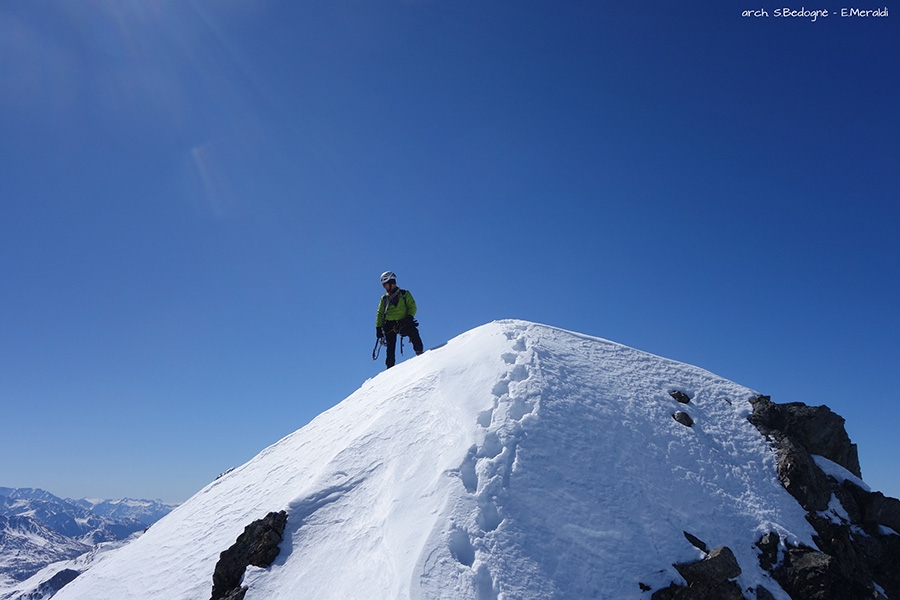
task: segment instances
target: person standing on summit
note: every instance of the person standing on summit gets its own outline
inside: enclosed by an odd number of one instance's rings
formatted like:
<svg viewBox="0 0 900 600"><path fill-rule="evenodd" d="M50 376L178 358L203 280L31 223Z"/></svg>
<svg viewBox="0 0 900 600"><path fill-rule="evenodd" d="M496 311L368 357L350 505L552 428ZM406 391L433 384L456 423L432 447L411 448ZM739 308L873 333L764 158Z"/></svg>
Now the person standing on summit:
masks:
<svg viewBox="0 0 900 600"><path fill-rule="evenodd" d="M417 311L415 300L410 292L399 288L396 283L396 275L390 271L386 271L381 276L381 282L386 292L380 299L376 317L376 333L378 342L383 343L386 347L386 367L390 368L395 365L396 342L398 334L409 338L416 355L423 354L423 344L417 328L418 324L414 317Z"/></svg>

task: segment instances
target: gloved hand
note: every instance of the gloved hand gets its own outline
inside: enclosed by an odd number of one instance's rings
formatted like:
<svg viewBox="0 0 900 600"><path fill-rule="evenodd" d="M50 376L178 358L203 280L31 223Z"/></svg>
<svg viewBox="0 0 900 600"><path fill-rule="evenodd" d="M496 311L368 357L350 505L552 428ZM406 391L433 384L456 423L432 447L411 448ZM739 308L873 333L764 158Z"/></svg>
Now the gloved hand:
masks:
<svg viewBox="0 0 900 600"><path fill-rule="evenodd" d="M382 328L380 327L376 327L376 335L377 339L382 340L384 337L384 333Z"/></svg>

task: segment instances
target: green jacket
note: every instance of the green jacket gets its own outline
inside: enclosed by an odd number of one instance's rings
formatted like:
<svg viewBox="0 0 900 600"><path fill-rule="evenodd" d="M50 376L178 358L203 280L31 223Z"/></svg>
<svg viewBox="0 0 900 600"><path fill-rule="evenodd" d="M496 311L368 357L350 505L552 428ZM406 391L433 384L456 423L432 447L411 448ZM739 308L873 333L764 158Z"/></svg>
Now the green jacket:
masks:
<svg viewBox="0 0 900 600"><path fill-rule="evenodd" d="M414 316L417 311L416 304L412 295L409 291L398 289L394 297L389 300L389 294L384 294L380 300L376 316L376 328L383 327L386 321L399 321L408 316Z"/></svg>

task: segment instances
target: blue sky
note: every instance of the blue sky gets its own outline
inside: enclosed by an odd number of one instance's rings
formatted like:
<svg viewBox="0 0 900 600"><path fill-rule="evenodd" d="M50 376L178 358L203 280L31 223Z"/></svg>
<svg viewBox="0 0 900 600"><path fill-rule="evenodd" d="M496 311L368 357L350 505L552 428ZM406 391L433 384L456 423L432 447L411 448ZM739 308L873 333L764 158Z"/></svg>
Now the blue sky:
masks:
<svg viewBox="0 0 900 600"><path fill-rule="evenodd" d="M770 17L741 17L752 3L345 0L294 2L283 0L102 0L75 4L32 0L0 4L0 276L0 402L2 409L0 485L42 487L65 497L155 497L178 502L352 393L384 366L371 360L380 272L390 268L416 297L426 348L493 319L522 318L594 335L705 368L784 402L824 403L843 416L859 449L864 477L874 488L900 496L898 421L900 223L900 64L898 18L841 18L838 12L819 19Z"/></svg>

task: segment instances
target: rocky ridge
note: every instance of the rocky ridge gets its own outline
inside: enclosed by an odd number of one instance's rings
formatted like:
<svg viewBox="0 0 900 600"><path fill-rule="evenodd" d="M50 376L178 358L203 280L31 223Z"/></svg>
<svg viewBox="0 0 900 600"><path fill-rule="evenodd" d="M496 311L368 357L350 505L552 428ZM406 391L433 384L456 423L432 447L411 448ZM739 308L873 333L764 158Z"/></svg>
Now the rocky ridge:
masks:
<svg viewBox="0 0 900 600"><path fill-rule="evenodd" d="M813 537L817 548L786 543L776 532L767 532L756 542L760 565L792 600L884 600L900 597L900 533L900 501L869 490L862 481L856 443L852 443L844 427L844 419L825 406L811 407L801 403L778 404L761 395L751 400L753 410L748 419L769 441L776 456L778 477L785 488L807 512L806 518L818 534ZM732 551L725 546L707 550L706 543L685 531L689 541L707 555L702 560L692 563L674 565L687 585L674 584L652 593L651 600L771 600L776 596L764 586L741 591L734 580L742 572ZM687 405L691 400L681 392L672 392L673 397ZM688 427L688 422L674 414L675 419Z"/></svg>

